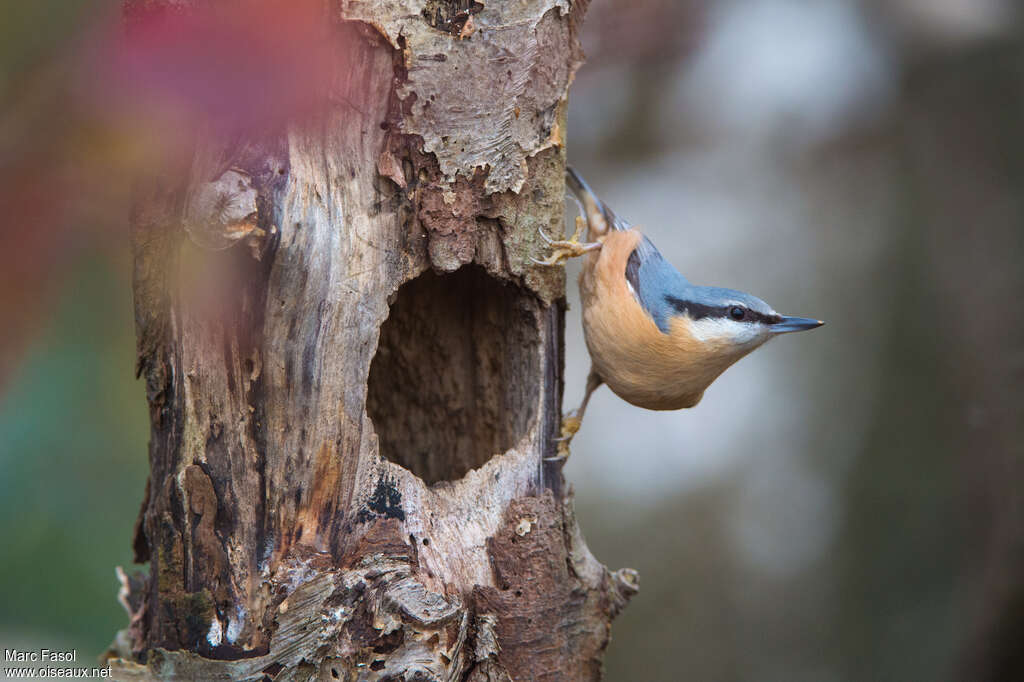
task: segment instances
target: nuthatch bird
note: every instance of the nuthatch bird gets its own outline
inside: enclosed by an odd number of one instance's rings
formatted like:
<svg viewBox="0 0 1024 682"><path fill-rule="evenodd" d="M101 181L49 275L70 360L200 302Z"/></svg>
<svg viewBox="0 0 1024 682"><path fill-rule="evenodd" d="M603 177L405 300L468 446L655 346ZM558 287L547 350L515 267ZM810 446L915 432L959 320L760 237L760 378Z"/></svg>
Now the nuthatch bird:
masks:
<svg viewBox="0 0 1024 682"><path fill-rule="evenodd" d="M571 257L585 256L579 280L584 334L592 361L582 405L563 419L559 458L568 456L568 442L578 430L591 393L603 383L627 403L653 410L672 410L697 406L708 386L731 365L778 334L819 328L823 321L780 315L761 299L741 291L692 284L662 256L653 243L635 227L615 215L572 168L567 168L566 184L581 205L574 234L570 239L554 241L541 233L553 250L550 256L537 264L556 265ZM586 225L588 243L578 241Z"/></svg>

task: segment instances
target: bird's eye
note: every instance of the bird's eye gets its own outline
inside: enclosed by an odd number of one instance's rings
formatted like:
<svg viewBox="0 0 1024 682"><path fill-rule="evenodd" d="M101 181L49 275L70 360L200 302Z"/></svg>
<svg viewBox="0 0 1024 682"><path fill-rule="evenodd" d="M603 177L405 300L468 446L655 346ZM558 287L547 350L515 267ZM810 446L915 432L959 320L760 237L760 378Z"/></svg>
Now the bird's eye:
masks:
<svg viewBox="0 0 1024 682"><path fill-rule="evenodd" d="M732 319L737 320L742 320L745 316L745 311L742 307L738 306L734 306L730 309L729 313Z"/></svg>

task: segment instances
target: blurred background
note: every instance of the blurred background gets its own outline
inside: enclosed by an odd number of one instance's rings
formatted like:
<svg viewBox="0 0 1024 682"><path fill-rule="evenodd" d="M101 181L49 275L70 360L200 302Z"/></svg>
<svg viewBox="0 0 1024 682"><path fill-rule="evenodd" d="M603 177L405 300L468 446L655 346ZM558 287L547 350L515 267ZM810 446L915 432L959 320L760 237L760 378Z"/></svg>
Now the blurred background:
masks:
<svg viewBox="0 0 1024 682"><path fill-rule="evenodd" d="M1024 23L1015 0L594 0L583 28L587 59L571 92L568 157L619 214L642 227L690 280L751 291L784 313L826 319L821 330L779 339L728 370L693 411L655 413L632 408L603 388L596 393L566 469L590 547L609 567L638 568L643 589L616 622L607 659L607 679L798 681L1024 680ZM127 619L115 600L114 565L130 565L131 531L144 489L148 427L143 384L134 380L134 345L126 223L130 179L142 167L175 159L175 140L139 143L138 122L174 114L118 101L104 48L118 30L117 3L41 0L5 8L0 28L0 237L0 571L0 641L5 646L76 646L84 656L98 654ZM588 361L570 285L566 409L581 399Z"/></svg>

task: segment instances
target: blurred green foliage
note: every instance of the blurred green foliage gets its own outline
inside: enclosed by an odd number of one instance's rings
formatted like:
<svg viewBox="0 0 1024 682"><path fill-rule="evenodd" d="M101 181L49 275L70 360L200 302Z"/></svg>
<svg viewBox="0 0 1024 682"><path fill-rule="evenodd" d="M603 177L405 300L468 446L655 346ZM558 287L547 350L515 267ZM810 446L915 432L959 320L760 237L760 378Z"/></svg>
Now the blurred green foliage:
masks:
<svg viewBox="0 0 1024 682"><path fill-rule="evenodd" d="M3 18L0 22L0 89L7 85L7 81L24 74L38 63L49 59L56 50L60 50L63 42L73 40L81 27L83 16L94 16L98 5L111 5L110 0L101 0L97 3L83 2L68 2L64 0L38 0L30 3L5 3Z"/></svg>
<svg viewBox="0 0 1024 682"><path fill-rule="evenodd" d="M82 654L98 654L128 620L116 599L115 565L130 565L132 529L141 502L148 466L147 452L148 426L143 385L134 379L134 337L129 270L123 258L118 262L107 253L82 253L69 267L50 321L40 333L0 400L0 542L4 559L0 563L0 630L38 638L45 644L52 635L82 647Z"/></svg>

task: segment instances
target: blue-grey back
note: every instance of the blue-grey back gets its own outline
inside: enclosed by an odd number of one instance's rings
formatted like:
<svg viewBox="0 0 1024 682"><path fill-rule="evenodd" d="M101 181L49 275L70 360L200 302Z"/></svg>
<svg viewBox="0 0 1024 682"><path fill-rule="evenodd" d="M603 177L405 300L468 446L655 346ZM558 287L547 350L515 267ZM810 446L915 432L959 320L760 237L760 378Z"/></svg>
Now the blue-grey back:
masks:
<svg viewBox="0 0 1024 682"><path fill-rule="evenodd" d="M661 331L667 333L669 320L672 315L677 313L669 301L671 297L677 297L693 287L683 275L663 257L645 235L627 261L626 276L637 295L643 308L650 314Z"/></svg>

